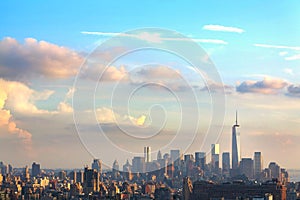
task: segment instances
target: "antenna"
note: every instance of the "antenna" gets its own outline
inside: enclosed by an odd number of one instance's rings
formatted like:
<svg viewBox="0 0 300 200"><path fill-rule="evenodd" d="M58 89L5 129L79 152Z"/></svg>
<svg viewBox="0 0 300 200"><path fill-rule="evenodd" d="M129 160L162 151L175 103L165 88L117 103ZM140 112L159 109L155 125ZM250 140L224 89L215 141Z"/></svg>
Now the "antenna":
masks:
<svg viewBox="0 0 300 200"><path fill-rule="evenodd" d="M237 111L236 109L236 125L238 125L237 120L238 116Z"/></svg>

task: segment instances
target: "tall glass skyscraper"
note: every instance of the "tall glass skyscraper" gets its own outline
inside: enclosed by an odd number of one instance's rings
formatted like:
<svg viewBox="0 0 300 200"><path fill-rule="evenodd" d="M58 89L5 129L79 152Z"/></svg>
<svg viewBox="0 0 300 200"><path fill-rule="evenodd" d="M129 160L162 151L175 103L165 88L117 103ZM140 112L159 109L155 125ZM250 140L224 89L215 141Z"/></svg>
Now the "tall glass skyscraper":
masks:
<svg viewBox="0 0 300 200"><path fill-rule="evenodd" d="M263 161L262 157L261 152L255 152L254 155L254 174L256 179L259 179L261 176L262 171L263 167Z"/></svg>
<svg viewBox="0 0 300 200"><path fill-rule="evenodd" d="M240 133L238 132L238 128L239 126L237 120L237 111L236 113L236 123L233 125L232 130L232 169L234 170L238 169L240 160Z"/></svg>

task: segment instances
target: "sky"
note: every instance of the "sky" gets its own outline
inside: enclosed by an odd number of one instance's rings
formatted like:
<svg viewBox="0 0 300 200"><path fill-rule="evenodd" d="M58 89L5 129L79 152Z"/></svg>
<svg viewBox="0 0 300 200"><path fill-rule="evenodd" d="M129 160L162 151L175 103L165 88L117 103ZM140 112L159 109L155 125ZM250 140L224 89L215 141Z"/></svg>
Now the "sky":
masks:
<svg viewBox="0 0 300 200"><path fill-rule="evenodd" d="M142 156L144 146L151 146L154 159L158 150L167 153L171 149L179 149L186 154L201 151L209 152L211 143L220 143L220 152L231 151L231 128L235 121L235 113L237 109L240 128L242 157L253 157L255 151L262 151L265 168L272 160L287 169L300 169L300 162L296 159L300 150L300 79L300 1L208 1L126 1L121 2L101 1L80 2L72 1L51 1L47 2L25 1L1 1L0 30L0 160L18 167L30 166L33 161L41 163L42 168L79 168L91 163L93 158L102 159L105 165L110 166L116 158L121 166L134 156Z"/></svg>

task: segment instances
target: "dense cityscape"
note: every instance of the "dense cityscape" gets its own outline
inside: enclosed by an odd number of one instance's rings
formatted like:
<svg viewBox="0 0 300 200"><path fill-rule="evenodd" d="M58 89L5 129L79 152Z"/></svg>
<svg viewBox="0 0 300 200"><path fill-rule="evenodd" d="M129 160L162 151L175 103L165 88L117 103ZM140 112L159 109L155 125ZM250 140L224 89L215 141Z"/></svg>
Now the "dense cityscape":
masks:
<svg viewBox="0 0 300 200"><path fill-rule="evenodd" d="M236 118L236 122L232 127L232 148L231 159L229 152L222 152L222 161L220 161L220 148L219 144L212 144L210 153L211 161L206 160L208 156L207 152L197 152L183 155L178 148L164 154L158 151L156 159L151 159L151 146L144 147L144 157L133 157L131 165L129 159L121 168L117 160L115 160L110 170L106 169L104 171L101 159L94 159L90 166L86 165L83 169L65 170L60 170L42 169L40 164L33 162L31 168L27 166L23 168L14 168L11 165L0 162L0 184L1 188L0 199L114 199L180 199L184 200L209 199L224 199L273 200L295 200L300 199L300 182L295 183L289 181L289 175L286 169L282 168L275 162L271 162L265 167L263 163L263 157L262 152L254 152L253 158L241 158L240 145L240 133L237 131L239 126Z"/></svg>

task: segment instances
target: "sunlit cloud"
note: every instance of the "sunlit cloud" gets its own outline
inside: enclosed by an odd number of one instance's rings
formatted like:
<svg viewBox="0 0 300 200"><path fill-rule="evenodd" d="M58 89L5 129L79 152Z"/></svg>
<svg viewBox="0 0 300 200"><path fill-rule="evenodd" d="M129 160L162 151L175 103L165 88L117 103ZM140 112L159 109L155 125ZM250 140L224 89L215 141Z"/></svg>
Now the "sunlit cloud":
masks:
<svg viewBox="0 0 300 200"><path fill-rule="evenodd" d="M259 81L253 81L251 80L245 81L236 86L236 91L240 93L251 93L270 94L275 94L277 93L288 85L288 82L284 80L276 78L270 77L265 77L263 80Z"/></svg>
<svg viewBox="0 0 300 200"><path fill-rule="evenodd" d="M240 28L227 26L217 25L205 25L201 28L205 30L215 31L226 32L241 33L245 32L244 30Z"/></svg>
<svg viewBox="0 0 300 200"><path fill-rule="evenodd" d="M59 78L57 79L66 78L72 76L76 74L79 67L83 61L83 57L76 52L69 49L65 47L56 45L45 41L38 41L33 38L26 38L24 43L20 43L14 38L7 37L0 41L0 77L11 80L27 80L33 78L41 78L45 77L50 78Z"/></svg>
<svg viewBox="0 0 300 200"><path fill-rule="evenodd" d="M12 87L16 87L21 86L14 82L8 82L2 79L0 79L0 127L5 128L9 134L15 134L20 138L21 138L26 146L30 148L32 134L26 130L24 130L17 126L17 123L13 120L12 110L15 109L14 107L10 108L7 105L7 101L9 101L11 97L11 92L18 92L14 89L11 90ZM18 103L22 103L22 97ZM19 88L16 89L21 93L22 89L18 90ZM20 95L21 97L20 93L17 95Z"/></svg>

